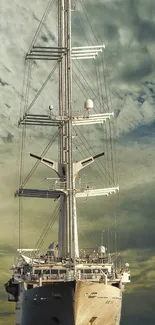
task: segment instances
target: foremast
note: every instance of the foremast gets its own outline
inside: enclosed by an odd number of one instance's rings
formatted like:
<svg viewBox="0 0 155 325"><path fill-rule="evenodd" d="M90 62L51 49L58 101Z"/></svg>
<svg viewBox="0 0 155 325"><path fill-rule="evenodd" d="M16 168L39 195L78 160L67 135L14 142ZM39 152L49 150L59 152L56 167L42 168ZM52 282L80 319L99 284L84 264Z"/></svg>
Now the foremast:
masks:
<svg viewBox="0 0 155 325"><path fill-rule="evenodd" d="M91 100L86 101L85 107L88 112L88 115L74 116L72 112L72 60L95 59L99 54L105 48L104 44L95 46L72 47L71 40L71 13L72 9L71 0L58 0L58 47L43 47L33 46L26 56L26 60L56 60L59 67L59 115L55 116L51 114L45 115L25 113L18 123L22 125L54 126L58 127L59 133L59 152L58 163L45 157L41 157L34 154L29 154L33 157L39 160L48 167L53 169L57 173L59 180L59 186L50 190L24 189L22 183L16 195L20 197L32 197L60 199L59 230L59 257L68 257L74 260L79 257L78 235L77 224L76 198L81 197L108 195L118 191L118 186L108 188L94 189L87 188L84 190L76 189L76 177L79 171L94 162L94 160L104 155L103 152L97 155L90 157L78 162L73 162L72 147L72 127L79 126L103 123L110 119L114 113L89 114L89 110L94 108Z"/></svg>

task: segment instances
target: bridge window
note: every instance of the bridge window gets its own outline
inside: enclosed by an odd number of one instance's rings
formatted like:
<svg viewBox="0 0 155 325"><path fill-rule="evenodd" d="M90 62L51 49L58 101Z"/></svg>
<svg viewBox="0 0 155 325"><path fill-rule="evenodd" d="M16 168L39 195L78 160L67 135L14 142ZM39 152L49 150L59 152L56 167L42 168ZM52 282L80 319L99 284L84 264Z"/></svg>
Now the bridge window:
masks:
<svg viewBox="0 0 155 325"><path fill-rule="evenodd" d="M39 269L35 269L34 272L34 274L39 274L37 275L41 274L41 270Z"/></svg>
<svg viewBox="0 0 155 325"><path fill-rule="evenodd" d="M66 273L66 269L60 269L59 272L61 274L65 274Z"/></svg>
<svg viewBox="0 0 155 325"><path fill-rule="evenodd" d="M105 268L101 270L105 273L108 273L108 269Z"/></svg>
<svg viewBox="0 0 155 325"><path fill-rule="evenodd" d="M43 274L50 274L50 269L45 269L47 270L43 270Z"/></svg>
<svg viewBox="0 0 155 325"><path fill-rule="evenodd" d="M93 269L93 273L100 273L101 270L99 269Z"/></svg>
<svg viewBox="0 0 155 325"><path fill-rule="evenodd" d="M91 273L91 269L83 269L82 268L81 273Z"/></svg>
<svg viewBox="0 0 155 325"><path fill-rule="evenodd" d="M51 269L51 274L58 274L58 269Z"/></svg>

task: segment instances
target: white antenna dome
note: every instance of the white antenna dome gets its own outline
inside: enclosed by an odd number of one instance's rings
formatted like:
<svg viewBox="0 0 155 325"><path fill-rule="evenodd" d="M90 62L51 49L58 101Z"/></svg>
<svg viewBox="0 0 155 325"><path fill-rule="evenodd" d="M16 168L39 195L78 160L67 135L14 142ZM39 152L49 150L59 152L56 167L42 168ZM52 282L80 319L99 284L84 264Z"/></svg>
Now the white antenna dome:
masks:
<svg viewBox="0 0 155 325"><path fill-rule="evenodd" d="M92 100L91 99L87 99L85 102L84 107L88 112L89 110L94 108L94 104Z"/></svg>
<svg viewBox="0 0 155 325"><path fill-rule="evenodd" d="M51 105L53 104L49 105L49 110L52 111L53 111L53 105Z"/></svg>
<svg viewBox="0 0 155 325"><path fill-rule="evenodd" d="M101 254L105 254L106 253L106 249L105 246L102 246L98 247L98 253Z"/></svg>

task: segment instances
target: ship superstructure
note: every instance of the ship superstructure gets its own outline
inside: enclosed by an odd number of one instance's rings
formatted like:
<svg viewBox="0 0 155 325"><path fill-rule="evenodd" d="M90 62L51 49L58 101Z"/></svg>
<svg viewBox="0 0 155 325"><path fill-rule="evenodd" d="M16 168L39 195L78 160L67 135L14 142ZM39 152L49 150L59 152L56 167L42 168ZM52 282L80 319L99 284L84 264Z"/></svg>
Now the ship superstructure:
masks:
<svg viewBox="0 0 155 325"><path fill-rule="evenodd" d="M30 152L30 156L54 171L56 176L48 179L51 186L47 189L25 188L22 182L15 194L19 199L25 197L42 199L46 198L60 201L59 222L58 245L51 244L46 254L41 256L38 249L18 248L18 261L13 268L13 276L5 286L9 296L9 301L16 301L16 325L52 325L56 324L79 325L93 324L98 325L118 325L120 320L122 297L122 291L124 284L130 282L129 264L119 273L116 269L114 261L116 257L106 252L105 246L101 245L95 255L91 251L88 255L85 251L79 251L77 218L76 199L96 197L108 196L119 191L118 185L95 188L88 183L82 186L77 181L78 173L106 155L106 153L102 152L94 154L77 161L73 160L73 131L74 127L84 128L85 126L102 125L113 118L113 112L108 110L103 112L95 112L95 102L91 99L85 99L84 106L84 113L79 115L74 113L72 71L73 60L95 60L99 55L103 55L105 45L85 46L72 46L71 25L72 4L70 0L57 0L58 22L58 43L56 47L38 46L32 46L26 56L27 61L51 60L56 62L54 69L58 68L59 73L58 102L58 109L55 115L51 104L49 108L49 114L38 113L32 114L29 110L25 110L19 121L19 125L25 127L47 127L58 128L58 158L57 162L46 156Z"/></svg>

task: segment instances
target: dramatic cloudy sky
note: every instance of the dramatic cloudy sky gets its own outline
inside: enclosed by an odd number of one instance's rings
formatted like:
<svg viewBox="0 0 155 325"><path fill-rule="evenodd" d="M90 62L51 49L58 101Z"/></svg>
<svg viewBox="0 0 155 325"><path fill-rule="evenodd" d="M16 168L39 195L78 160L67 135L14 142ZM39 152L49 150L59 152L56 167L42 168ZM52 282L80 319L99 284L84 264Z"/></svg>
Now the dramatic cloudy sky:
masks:
<svg viewBox="0 0 155 325"><path fill-rule="evenodd" d="M123 252L124 260L127 258L131 265L132 275L132 285L128 288L124 298L122 325L142 325L146 323L154 325L155 317L154 306L155 282L155 219L154 215L155 207L154 199L155 179L155 154L154 150L155 136L155 84L154 80L155 74L155 42L155 2L151 0L88 0L84 2L93 27L97 32L98 38L107 45L105 54L108 74L108 80L112 94L112 102L116 117L118 169L120 188L120 205L117 223L120 230L120 245ZM19 151L17 121L21 98L21 88L24 72L24 57L28 49L35 31L42 16L47 1L39 0L32 1L10 0L1 0L0 24L0 131L1 203L0 207L1 215L1 225L0 229L1 243L1 257L0 324L12 324L6 315L12 315L12 310L4 301L5 297L2 286L3 281L7 279L9 267L13 261L12 254L17 244L17 221L18 209L17 204L13 199L12 193L18 184L16 177L18 173L18 165ZM98 225L94 219L94 215L86 202L85 206L80 208L86 211L82 225L87 235L91 236L91 228L95 229L96 239L99 233L103 207L97 199L94 203L94 210L98 217ZM33 205L29 201L29 210L23 223L25 230L25 238L33 243L33 236L40 233L38 229L44 212L44 207L40 207L30 222ZM85 16L81 14L81 24L77 18L78 11L73 18L73 28L77 43L85 44L85 37L90 37L90 27L86 26ZM55 42L55 31L54 8L53 14L42 34L42 41L46 43ZM36 92L48 71L48 65L41 63L41 69L37 69L37 75L33 80L32 96ZM38 153L43 146L41 130L38 136L39 141L37 151ZM41 104L51 98L45 93ZM54 84L51 94L53 102L56 85ZM81 12L81 2L77 0L77 7ZM46 213L46 219L50 218L50 213ZM104 219L107 222L108 212ZM36 142L31 145L36 148ZM44 175L45 170L39 171ZM28 147L25 152L30 152Z"/></svg>

